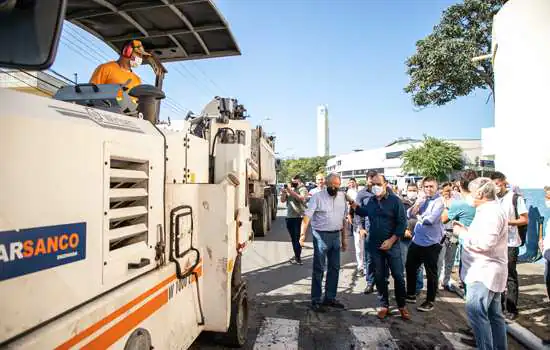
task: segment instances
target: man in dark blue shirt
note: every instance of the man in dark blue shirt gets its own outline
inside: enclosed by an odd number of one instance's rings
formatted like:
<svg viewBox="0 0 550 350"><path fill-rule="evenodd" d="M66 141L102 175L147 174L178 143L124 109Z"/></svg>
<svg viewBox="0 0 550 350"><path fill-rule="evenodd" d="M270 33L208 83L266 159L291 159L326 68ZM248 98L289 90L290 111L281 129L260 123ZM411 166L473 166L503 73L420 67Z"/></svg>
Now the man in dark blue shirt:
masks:
<svg viewBox="0 0 550 350"><path fill-rule="evenodd" d="M365 206L352 205L355 209L356 214L367 217L370 225L367 238L368 242L367 247L372 260L375 266L375 281L380 300L380 308L377 315L381 319L385 318L389 311L389 294L387 281L388 275L388 266L394 280L396 301L402 318L408 320L410 316L406 308L406 293L403 264L398 240L402 237L407 226L406 214L401 200L388 190L386 181L383 176L377 175L373 180L371 190L375 197L371 198Z"/></svg>

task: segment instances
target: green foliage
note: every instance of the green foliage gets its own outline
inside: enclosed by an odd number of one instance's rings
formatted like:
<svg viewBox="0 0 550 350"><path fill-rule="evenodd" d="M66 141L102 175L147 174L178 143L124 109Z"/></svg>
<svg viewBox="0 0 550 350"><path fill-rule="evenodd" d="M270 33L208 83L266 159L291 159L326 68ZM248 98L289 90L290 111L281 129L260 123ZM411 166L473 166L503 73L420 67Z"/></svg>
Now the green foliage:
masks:
<svg viewBox="0 0 550 350"><path fill-rule="evenodd" d="M313 157L281 160L281 169L278 175L278 182L289 182L293 176L298 175L302 176L303 181L314 181L316 174L321 172L324 173L327 161L332 156L326 156L322 157Z"/></svg>
<svg viewBox="0 0 550 350"><path fill-rule="evenodd" d="M359 179L357 182L358 186L366 186L366 180L364 179Z"/></svg>
<svg viewBox="0 0 550 350"><path fill-rule="evenodd" d="M464 0L464 2L451 6L444 11L440 23L434 27L433 32L426 37L416 43L417 52L405 61L410 81L404 90L412 95L414 105L421 107L432 105L441 106L461 96L466 96L476 89L489 89L494 93L494 80L491 62L487 60L472 63L471 58L491 53L491 41L493 17L507 0Z"/></svg>
<svg viewBox="0 0 550 350"><path fill-rule="evenodd" d="M447 180L447 175L454 170L462 170L464 165L462 155L462 150L459 146L437 138L424 135L423 144L419 147L413 147L404 152L402 156L403 162L403 168L406 172L415 173L421 176L431 176L435 177L439 180Z"/></svg>

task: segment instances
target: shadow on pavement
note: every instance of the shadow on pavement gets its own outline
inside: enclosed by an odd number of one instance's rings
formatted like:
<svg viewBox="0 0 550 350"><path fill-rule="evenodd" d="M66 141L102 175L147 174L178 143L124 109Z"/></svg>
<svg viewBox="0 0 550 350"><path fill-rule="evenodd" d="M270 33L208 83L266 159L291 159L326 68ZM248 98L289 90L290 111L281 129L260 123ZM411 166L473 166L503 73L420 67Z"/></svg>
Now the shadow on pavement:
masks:
<svg viewBox="0 0 550 350"><path fill-rule="evenodd" d="M441 302L437 305L438 311L421 315L413 308L409 307L413 320L403 322L394 308L392 315L381 322L376 316L377 294L366 295L353 291L356 285L362 282L356 271L352 271L350 281L339 288L338 298L346 305L346 310L332 310L327 313L315 313L310 310L310 294L291 290L293 289L288 286L305 279L310 283L312 258L304 259L304 265L300 266L283 263L248 272L244 274L249 282L249 298L252 308L249 327L249 344L248 348L252 349L254 341L265 317L286 318L300 321L300 349L354 349L353 336L349 327L353 325L381 328L388 328L400 349L451 349L455 348L442 332L458 332L458 328L466 328L466 321L454 305ZM352 249L342 254L341 277L345 270L355 269L355 265L350 263L354 261L354 253ZM470 338L458 336L455 340L465 346L475 346ZM391 305L395 306L392 289L390 291ZM449 293L449 298L455 294ZM309 284L305 289L310 290Z"/></svg>
<svg viewBox="0 0 550 350"><path fill-rule="evenodd" d="M538 274L520 274L519 279L520 290L519 297L518 306L520 313L516 321L543 340L550 340L550 304L547 300L547 298L543 275Z"/></svg>

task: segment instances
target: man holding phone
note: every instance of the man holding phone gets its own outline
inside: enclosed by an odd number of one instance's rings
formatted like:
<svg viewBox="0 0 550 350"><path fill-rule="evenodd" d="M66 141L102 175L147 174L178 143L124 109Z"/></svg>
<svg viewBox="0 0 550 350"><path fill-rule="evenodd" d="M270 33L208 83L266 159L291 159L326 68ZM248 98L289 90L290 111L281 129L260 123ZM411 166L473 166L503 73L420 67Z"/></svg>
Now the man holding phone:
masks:
<svg viewBox="0 0 550 350"><path fill-rule="evenodd" d="M294 257L289 260L293 264L302 265L301 254L302 248L299 242L301 225L302 223L302 218L306 209L306 205L305 204L308 198L308 192L306 187L300 177L297 174L292 180L291 184L286 184L281 193L281 203L287 203L287 207L286 226L290 236L294 253Z"/></svg>
<svg viewBox="0 0 550 350"><path fill-rule="evenodd" d="M370 224L367 248L375 267L375 283L379 293L380 305L378 312L378 317L383 320L389 312L389 295L387 279L388 273L388 266L394 280L395 290L395 296L401 317L406 320L410 320L410 315L406 308L406 293L403 264L398 240L403 237L407 222L406 214L400 199L388 190L387 183L383 175L376 175L372 181L372 192L374 196L364 206L360 206L356 203L351 204L357 215L364 216L368 218Z"/></svg>

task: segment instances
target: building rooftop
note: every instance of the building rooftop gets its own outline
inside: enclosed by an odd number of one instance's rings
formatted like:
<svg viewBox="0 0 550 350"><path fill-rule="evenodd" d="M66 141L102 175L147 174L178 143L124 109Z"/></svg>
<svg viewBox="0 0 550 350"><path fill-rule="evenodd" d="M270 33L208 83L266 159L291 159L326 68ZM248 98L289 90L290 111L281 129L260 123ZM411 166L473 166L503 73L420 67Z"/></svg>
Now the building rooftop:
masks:
<svg viewBox="0 0 550 350"><path fill-rule="evenodd" d="M57 91L61 87L69 84L65 81L45 72L31 72L16 70L0 70L0 88L7 88L35 94L39 95L52 97Z"/></svg>

